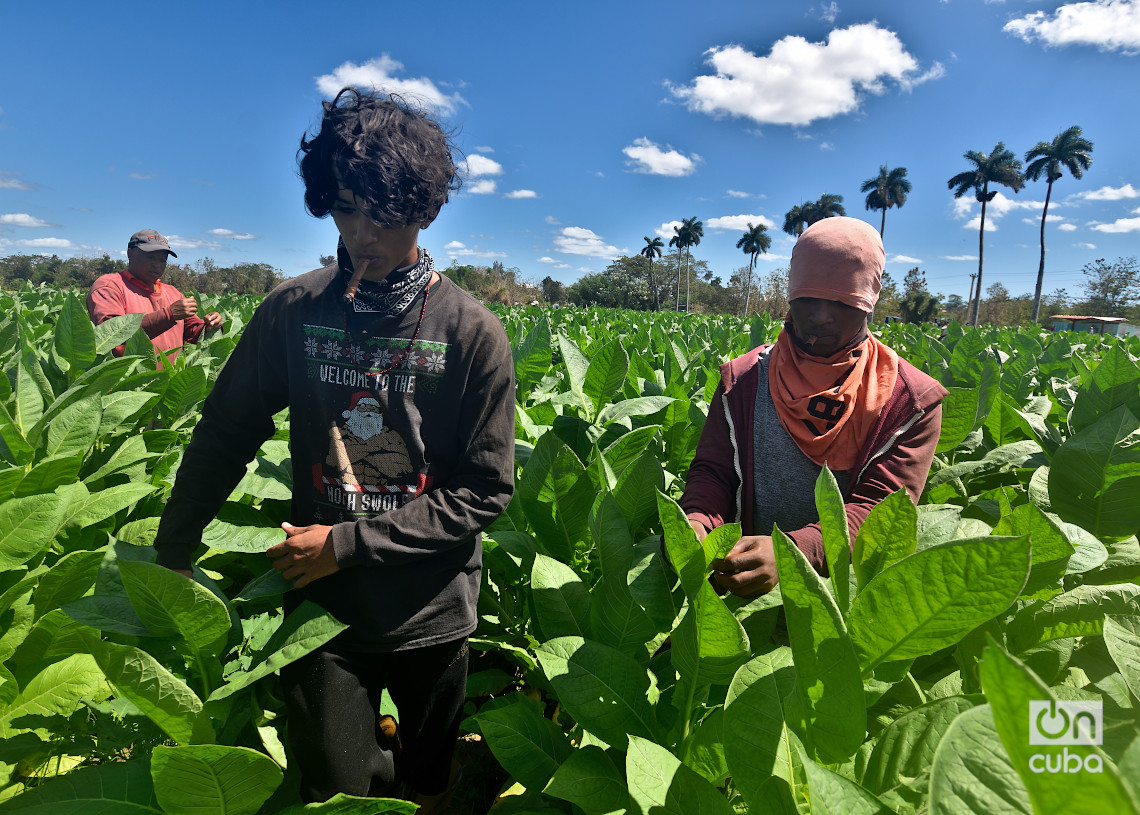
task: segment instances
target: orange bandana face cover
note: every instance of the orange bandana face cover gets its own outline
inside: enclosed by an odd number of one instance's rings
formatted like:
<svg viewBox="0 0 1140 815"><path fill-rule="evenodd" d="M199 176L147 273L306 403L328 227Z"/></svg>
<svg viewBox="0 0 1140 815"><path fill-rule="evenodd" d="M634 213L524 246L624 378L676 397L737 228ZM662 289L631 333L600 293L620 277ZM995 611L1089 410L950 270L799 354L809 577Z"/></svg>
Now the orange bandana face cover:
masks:
<svg viewBox="0 0 1140 815"><path fill-rule="evenodd" d="M781 423L802 451L816 464L826 464L833 470L850 470L893 390L898 372L898 358L894 351L869 335L863 341L825 357L816 357L797 347L789 333L789 322L770 353L769 388ZM867 313L872 310L880 292L885 253L878 231L865 222L853 218L840 217L821 220L804 231L793 250L789 271L789 299L810 298L838 301Z"/></svg>

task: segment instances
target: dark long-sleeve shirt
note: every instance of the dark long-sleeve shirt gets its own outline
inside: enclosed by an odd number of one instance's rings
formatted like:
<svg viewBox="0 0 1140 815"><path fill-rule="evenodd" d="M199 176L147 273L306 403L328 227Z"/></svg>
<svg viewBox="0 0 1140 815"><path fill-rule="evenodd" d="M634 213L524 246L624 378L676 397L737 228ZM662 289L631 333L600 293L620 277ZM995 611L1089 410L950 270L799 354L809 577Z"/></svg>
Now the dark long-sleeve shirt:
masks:
<svg viewBox="0 0 1140 815"><path fill-rule="evenodd" d="M272 292L255 313L203 407L203 414L185 454L155 542L160 564L186 568L206 526L236 485L261 444L274 433L273 415L287 406L290 412L290 444L294 479L291 515L293 525L328 524L339 571L285 596L287 609L311 599L351 627L340 639L346 647L383 651L425 646L466 636L475 629L482 554L479 533L505 509L514 489L514 406L513 363L507 335L498 319L445 277L431 287L419 335L407 358L380 378L367 373L385 369L407 349L420 314L420 300L399 317L344 309L345 273L333 265L287 281Z"/></svg>

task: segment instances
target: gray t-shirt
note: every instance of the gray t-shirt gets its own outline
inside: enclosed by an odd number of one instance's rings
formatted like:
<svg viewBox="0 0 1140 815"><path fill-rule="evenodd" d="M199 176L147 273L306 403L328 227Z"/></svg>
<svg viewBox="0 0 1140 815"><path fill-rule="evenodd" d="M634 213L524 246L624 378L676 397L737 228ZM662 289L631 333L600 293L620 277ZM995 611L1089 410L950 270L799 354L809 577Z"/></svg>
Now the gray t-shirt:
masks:
<svg viewBox="0 0 1140 815"><path fill-rule="evenodd" d="M822 469L803 453L779 420L770 392L768 376L769 349L760 354L753 426L754 508L753 523L757 534L771 535L774 523L784 532L794 531L820 520L814 498L816 481ZM846 493L851 471L834 471L840 490Z"/></svg>

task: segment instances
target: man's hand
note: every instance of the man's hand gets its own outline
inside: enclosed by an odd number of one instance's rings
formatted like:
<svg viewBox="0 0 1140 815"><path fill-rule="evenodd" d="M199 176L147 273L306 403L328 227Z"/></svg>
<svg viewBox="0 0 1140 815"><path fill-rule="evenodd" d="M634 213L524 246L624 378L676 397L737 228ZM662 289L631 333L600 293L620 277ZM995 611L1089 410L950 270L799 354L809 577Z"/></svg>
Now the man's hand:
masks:
<svg viewBox="0 0 1140 815"><path fill-rule="evenodd" d="M183 320L190 316L196 315L198 306L195 299L185 297L175 301L170 304L170 312L173 319L178 320Z"/></svg>
<svg viewBox="0 0 1140 815"><path fill-rule="evenodd" d="M337 572L339 567L336 561L331 535L331 525L314 525L298 527L283 522L282 527L287 535L287 539L266 550L266 555L274 559L272 566L281 572L283 577L294 582L294 588L302 588L317 579Z"/></svg>
<svg viewBox="0 0 1140 815"><path fill-rule="evenodd" d="M753 598L771 591L777 585L778 577L774 555L773 542L771 536L744 536L739 540L725 557L712 561L713 577L717 584L738 596L746 598Z"/></svg>
<svg viewBox="0 0 1140 815"><path fill-rule="evenodd" d="M221 315L217 312L211 312L203 318L205 323L204 332L211 332L220 328L221 328L223 320Z"/></svg>

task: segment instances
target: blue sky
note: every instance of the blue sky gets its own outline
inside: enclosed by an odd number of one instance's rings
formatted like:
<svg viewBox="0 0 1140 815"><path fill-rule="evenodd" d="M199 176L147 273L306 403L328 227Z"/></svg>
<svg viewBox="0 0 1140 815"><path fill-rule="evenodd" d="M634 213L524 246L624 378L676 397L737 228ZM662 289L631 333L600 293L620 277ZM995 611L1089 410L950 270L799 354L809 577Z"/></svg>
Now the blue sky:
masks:
<svg viewBox="0 0 1140 815"><path fill-rule="evenodd" d="M335 226L306 215L294 159L299 137L317 123L320 102L345 83L369 83L420 96L452 130L468 161L465 186L420 239L440 264L502 262L535 282L548 275L567 283L645 245L642 236L672 236L672 224L694 215L704 223L704 239L692 252L725 280L748 259L735 245L747 223L766 222L774 242L759 271L786 264L793 240L780 231L788 208L826 193L842 195L849 214L879 225L879 213L865 210L860 185L883 165L906 167L913 189L906 205L886 215L887 269L898 279L917 264L934 292L966 294L977 266L979 205L970 197L955 202L946 180L968 168L964 151L990 152L1000 140L1018 156L1075 123L1094 144L1093 165L1081 181L1066 176L1055 184L1046 236L1046 291L1080 292L1082 266L1096 259L1140 255L1140 2L1105 0L1076 3L968 0L889 2L760 2L396 3L374 2L129 4L3 3L0 10L0 254L123 255L129 234L147 226L169 235L182 262L266 262L290 276L306 271L335 247ZM1015 193L1005 189L987 209L984 283L1002 282L1014 295L1034 289L1043 180Z"/></svg>

